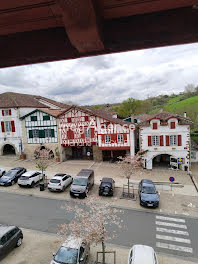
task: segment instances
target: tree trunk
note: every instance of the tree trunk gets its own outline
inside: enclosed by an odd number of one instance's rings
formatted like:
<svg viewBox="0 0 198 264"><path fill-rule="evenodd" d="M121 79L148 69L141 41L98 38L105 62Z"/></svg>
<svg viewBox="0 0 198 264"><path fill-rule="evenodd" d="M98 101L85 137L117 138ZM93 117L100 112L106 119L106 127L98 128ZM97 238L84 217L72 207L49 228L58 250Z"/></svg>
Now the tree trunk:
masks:
<svg viewBox="0 0 198 264"><path fill-rule="evenodd" d="M129 177L128 179L128 198L130 196L130 192L129 183Z"/></svg>
<svg viewBox="0 0 198 264"><path fill-rule="evenodd" d="M102 245L102 264L105 264L105 245L103 240Z"/></svg>

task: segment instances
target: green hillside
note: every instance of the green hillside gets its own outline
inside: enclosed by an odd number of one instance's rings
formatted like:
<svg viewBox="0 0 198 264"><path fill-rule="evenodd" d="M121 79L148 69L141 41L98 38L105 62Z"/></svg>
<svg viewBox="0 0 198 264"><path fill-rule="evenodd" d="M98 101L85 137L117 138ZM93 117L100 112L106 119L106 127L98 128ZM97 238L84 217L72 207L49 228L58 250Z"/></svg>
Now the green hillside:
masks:
<svg viewBox="0 0 198 264"><path fill-rule="evenodd" d="M179 113L182 111L183 112L187 112L190 108L190 112L192 110L197 112L198 114L198 96L195 96L182 100L182 96L180 95L178 95L178 96L174 98L169 100L167 104L163 107L165 111Z"/></svg>

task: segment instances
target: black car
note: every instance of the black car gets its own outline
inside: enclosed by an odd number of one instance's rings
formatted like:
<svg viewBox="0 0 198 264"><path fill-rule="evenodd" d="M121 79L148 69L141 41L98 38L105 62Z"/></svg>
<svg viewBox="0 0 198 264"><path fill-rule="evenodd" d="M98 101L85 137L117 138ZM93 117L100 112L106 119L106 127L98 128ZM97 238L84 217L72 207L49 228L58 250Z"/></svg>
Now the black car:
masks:
<svg viewBox="0 0 198 264"><path fill-rule="evenodd" d="M115 181L111 178L103 178L101 181L99 188L99 193L100 197L101 195L108 196L113 196L115 189Z"/></svg>
<svg viewBox="0 0 198 264"><path fill-rule="evenodd" d="M10 186L17 182L19 177L24 173L26 172L26 169L22 167L16 167L18 168L14 168L5 173L0 179L0 186Z"/></svg>
<svg viewBox="0 0 198 264"><path fill-rule="evenodd" d="M17 227L16 226L12 226L0 225L0 260L15 247L19 247L22 243L23 238L23 234L21 230Z"/></svg>
<svg viewBox="0 0 198 264"><path fill-rule="evenodd" d="M158 207L159 203L159 198L158 191L157 191L155 186L152 180L143 179L139 184L139 191L140 205L146 206L149 207Z"/></svg>

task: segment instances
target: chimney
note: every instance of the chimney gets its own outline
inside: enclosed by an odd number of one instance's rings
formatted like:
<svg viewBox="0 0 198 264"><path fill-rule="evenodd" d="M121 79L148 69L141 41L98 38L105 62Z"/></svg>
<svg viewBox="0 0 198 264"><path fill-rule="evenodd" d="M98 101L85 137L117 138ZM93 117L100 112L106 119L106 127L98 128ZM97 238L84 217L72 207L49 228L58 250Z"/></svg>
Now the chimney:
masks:
<svg viewBox="0 0 198 264"><path fill-rule="evenodd" d="M186 112L184 112L184 116L186 119Z"/></svg>

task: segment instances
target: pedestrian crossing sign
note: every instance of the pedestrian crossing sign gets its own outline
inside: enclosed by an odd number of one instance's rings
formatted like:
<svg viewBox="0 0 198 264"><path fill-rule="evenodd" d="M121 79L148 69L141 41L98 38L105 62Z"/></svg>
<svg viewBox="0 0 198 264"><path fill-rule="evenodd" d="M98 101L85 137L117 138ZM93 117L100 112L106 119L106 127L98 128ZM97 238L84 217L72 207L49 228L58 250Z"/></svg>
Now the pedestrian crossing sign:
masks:
<svg viewBox="0 0 198 264"><path fill-rule="evenodd" d="M185 163L185 159L183 158L178 158L177 163L180 164L184 164Z"/></svg>

